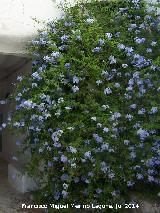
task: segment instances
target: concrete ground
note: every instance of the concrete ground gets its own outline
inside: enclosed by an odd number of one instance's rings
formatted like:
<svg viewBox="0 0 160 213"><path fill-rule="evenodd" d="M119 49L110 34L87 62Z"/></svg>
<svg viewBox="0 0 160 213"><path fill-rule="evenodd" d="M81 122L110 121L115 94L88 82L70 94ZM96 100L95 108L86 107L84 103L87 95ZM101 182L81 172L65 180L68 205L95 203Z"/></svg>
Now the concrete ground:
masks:
<svg viewBox="0 0 160 213"><path fill-rule="evenodd" d="M29 198L32 196L28 193L24 194L22 194L18 192L12 187L10 185L8 182L7 174L7 170L8 166L6 162L0 159L0 213L20 213L25 212L25 213L29 212L30 213L34 212L39 212L41 211L30 210L32 209L27 210L23 210L21 207L21 204L24 203L30 205L28 204L33 204L33 201Z"/></svg>

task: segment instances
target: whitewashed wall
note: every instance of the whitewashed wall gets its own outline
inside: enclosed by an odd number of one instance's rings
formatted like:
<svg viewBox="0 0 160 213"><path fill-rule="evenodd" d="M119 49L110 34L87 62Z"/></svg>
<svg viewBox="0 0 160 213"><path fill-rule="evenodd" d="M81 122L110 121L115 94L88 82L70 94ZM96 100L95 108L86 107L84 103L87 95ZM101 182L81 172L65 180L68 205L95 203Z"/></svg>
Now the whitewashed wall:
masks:
<svg viewBox="0 0 160 213"><path fill-rule="evenodd" d="M18 54L24 52L25 45L37 32L37 30L43 28L44 24L39 24L34 21L34 19L36 19L40 21L48 21L56 18L60 16L61 12L57 7L57 3L55 1L51 0L0 0L0 52L5 53L14 54L14 53Z"/></svg>

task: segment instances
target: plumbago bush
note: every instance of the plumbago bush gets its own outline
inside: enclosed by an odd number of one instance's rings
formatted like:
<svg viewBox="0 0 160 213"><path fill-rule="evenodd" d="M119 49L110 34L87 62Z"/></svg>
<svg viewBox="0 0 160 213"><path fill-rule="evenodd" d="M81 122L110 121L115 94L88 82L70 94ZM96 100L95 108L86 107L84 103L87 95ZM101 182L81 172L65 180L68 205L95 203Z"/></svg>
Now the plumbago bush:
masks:
<svg viewBox="0 0 160 213"><path fill-rule="evenodd" d="M76 203L113 204L117 202L122 203L126 201L130 192L144 188L156 189L160 184L160 146L159 125L160 115L159 111L160 101L159 93L160 89L159 73L160 69L160 37L160 19L155 10L147 11L147 6L144 1L135 0L103 2L93 1L87 3L81 2L70 8L64 8L65 14L58 20L48 23L44 31L41 31L36 39L32 41L29 49L33 59L32 74L16 78L19 82L12 97L17 101L16 110L9 115L8 123L15 132L28 133L23 145L25 149L31 150L31 161L28 166L30 174L44 182L39 192L39 201L46 203Z"/></svg>

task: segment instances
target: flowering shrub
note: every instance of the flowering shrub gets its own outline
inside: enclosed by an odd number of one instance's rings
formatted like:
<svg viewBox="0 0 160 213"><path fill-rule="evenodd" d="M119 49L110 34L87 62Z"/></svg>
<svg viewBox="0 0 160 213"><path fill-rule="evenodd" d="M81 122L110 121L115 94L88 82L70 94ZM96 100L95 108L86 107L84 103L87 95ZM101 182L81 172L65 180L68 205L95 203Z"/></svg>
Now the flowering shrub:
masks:
<svg viewBox="0 0 160 213"><path fill-rule="evenodd" d="M32 43L30 48L33 58L32 75L18 77L19 83L13 97L17 102L16 110L12 115L12 121L7 121L14 129L28 133L28 137L24 142L25 148L29 148L32 152L31 161L29 167L31 174L35 174L46 181L45 185L40 191L41 198L44 202L101 203L113 203L125 200L125 194L143 184L152 187L160 185L159 169L160 163L160 152L159 125L160 115L159 111L160 99L159 95L160 89L160 82L158 77L160 69L159 47L160 43L160 19L155 10L147 13L145 1L135 0L128 0L115 2L101 2L93 1L88 4L79 3L65 11L65 15L56 21L48 23L46 27ZM43 169L37 169L43 161Z"/></svg>

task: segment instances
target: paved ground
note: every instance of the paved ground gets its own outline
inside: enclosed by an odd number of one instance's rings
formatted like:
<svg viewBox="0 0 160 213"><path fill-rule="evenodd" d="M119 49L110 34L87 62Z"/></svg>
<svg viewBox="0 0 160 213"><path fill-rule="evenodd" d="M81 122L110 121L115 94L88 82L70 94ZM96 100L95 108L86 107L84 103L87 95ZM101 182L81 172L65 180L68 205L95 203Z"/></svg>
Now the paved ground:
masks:
<svg viewBox="0 0 160 213"><path fill-rule="evenodd" d="M21 204L24 203L29 204L33 204L31 200L30 199L30 194L23 194L19 193L13 188L12 188L8 182L7 177L7 163L1 160L0 161L0 213L16 213L29 212L27 213L38 212L34 210L31 210L25 211L21 208Z"/></svg>

